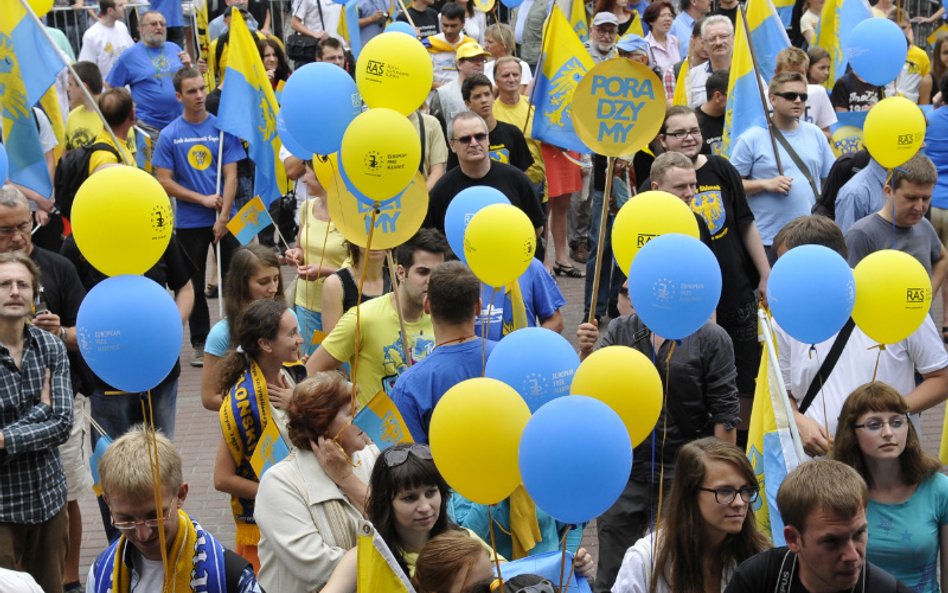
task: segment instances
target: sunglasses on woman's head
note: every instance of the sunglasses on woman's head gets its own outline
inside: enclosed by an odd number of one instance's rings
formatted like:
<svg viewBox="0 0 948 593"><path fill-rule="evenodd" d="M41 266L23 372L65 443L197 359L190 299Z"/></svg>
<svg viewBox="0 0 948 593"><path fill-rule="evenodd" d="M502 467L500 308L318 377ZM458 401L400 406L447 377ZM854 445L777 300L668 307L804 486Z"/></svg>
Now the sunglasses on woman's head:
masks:
<svg viewBox="0 0 948 593"><path fill-rule="evenodd" d="M410 447L397 449L388 449L383 452L382 458L388 468L392 468L400 465L406 462L410 453L421 459L429 460L433 459L431 451L427 445L421 444L412 444Z"/></svg>

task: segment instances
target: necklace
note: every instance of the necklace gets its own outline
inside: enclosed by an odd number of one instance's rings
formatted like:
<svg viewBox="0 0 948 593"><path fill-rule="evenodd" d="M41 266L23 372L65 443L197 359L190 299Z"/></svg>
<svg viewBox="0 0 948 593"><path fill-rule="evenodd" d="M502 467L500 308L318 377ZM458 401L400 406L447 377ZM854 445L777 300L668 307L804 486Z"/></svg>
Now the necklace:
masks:
<svg viewBox="0 0 948 593"><path fill-rule="evenodd" d="M435 344L435 348L446 345L457 343L461 343L470 339L477 337L473 334L469 335L465 335L451 340L449 340Z"/></svg>

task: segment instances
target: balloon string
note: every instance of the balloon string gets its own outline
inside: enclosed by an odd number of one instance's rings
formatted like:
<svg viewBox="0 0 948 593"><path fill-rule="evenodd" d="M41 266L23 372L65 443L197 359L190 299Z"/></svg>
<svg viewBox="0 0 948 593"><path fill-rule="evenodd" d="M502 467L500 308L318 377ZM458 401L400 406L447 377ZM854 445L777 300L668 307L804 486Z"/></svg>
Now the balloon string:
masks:
<svg viewBox="0 0 948 593"><path fill-rule="evenodd" d="M481 315L481 346L482 368L482 372L481 376L483 377L486 371L486 344L488 331L493 308L493 301L497 288L495 287L491 287L490 297L488 303L487 312L486 316Z"/></svg>
<svg viewBox="0 0 948 593"><path fill-rule="evenodd" d="M821 397L822 417L822 426L828 436L831 432L829 429L829 420L825 397ZM822 368L822 362L819 353L814 344L810 348L808 355L811 359L814 355L817 360L816 368ZM824 379L822 375L818 373L814 380L819 381L818 395L823 396L822 392L825 385ZM830 448L832 447L832 443L830 442Z"/></svg>
<svg viewBox="0 0 948 593"><path fill-rule="evenodd" d="M317 277L314 281L314 291L308 291L308 283L304 284L308 292L304 296L304 300L307 304L306 308L312 311L315 305L316 292L315 288L319 286L320 280L325 281L322 277L322 270L325 259L330 231L331 219L327 223L323 238L321 250L317 268ZM305 246L303 250L304 256L304 266L306 262L306 250ZM313 200L318 200L322 198L317 197ZM328 202L325 205L328 211ZM314 207L315 203L309 207ZM308 211L306 219L309 215ZM312 336L309 338L312 340Z"/></svg>
<svg viewBox="0 0 948 593"><path fill-rule="evenodd" d="M664 456L667 437L667 425L668 415L667 404L669 389L668 387L670 378L670 363L677 345L677 340L671 342L665 361L665 376L663 400L663 410L665 410L662 432L662 440L660 453L659 472L659 482L657 508L655 519L655 534L659 531L662 515L664 476ZM654 547L655 538L653 538L652 542Z"/></svg>
<svg viewBox="0 0 948 593"><path fill-rule="evenodd" d="M494 522L492 516L492 510L495 505L491 503L488 507L488 513L489 533L491 542L491 546L494 557L495 567L497 575L498 586L496 590L503 591L504 589L502 573L501 573L499 557L497 550L494 527ZM495 590L492 585L491 589Z"/></svg>
<svg viewBox="0 0 948 593"><path fill-rule="evenodd" d="M159 543L163 569L166 578L174 579L167 553L166 536L166 527L164 522L163 501L163 491L158 453L157 434L154 422L151 394L151 389L147 393L147 411L145 399L140 399L140 404L143 416L148 418L149 422L145 432L146 447L152 476L155 505L158 527ZM174 520L178 520L177 515Z"/></svg>
<svg viewBox="0 0 948 593"><path fill-rule="evenodd" d="M571 565L569 573L566 576L565 587L564 584L564 577L567 555L567 538L572 527L572 525L568 524L561 539L562 551L558 591L568 591L568 585L572 578L575 568L575 562Z"/></svg>
<svg viewBox="0 0 948 593"><path fill-rule="evenodd" d="M357 301L355 307L356 322L354 336L354 350L352 367L351 382L352 386L350 398L350 412L354 416L356 412L358 366L361 350L361 305L363 293L363 284L367 266L365 264L368 262L363 262L362 270L360 276L357 288ZM378 208L373 208L370 228L367 241L365 259L368 259L375 227L376 217L378 213ZM374 397L374 393L367 396Z"/></svg>
<svg viewBox="0 0 948 593"><path fill-rule="evenodd" d="M877 358L875 362L872 378L872 383L876 382L877 374L879 367L882 353L885 349L885 344L880 344L876 346L878 349Z"/></svg>

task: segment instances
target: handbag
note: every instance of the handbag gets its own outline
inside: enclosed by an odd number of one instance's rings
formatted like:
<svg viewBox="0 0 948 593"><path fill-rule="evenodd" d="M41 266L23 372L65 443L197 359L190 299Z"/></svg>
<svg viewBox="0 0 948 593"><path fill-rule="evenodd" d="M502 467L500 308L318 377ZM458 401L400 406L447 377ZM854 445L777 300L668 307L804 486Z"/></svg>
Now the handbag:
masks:
<svg viewBox="0 0 948 593"><path fill-rule="evenodd" d="M297 61L305 61L310 62L315 60L318 40L307 35L302 34L298 32L295 32L287 38L286 43L287 56L292 60Z"/></svg>

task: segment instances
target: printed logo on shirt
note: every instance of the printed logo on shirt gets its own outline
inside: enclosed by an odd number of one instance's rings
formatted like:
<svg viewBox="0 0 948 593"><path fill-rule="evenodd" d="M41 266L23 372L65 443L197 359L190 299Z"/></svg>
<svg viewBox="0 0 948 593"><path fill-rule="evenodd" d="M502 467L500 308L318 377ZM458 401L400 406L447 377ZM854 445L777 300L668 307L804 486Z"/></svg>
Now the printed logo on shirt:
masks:
<svg viewBox="0 0 948 593"><path fill-rule="evenodd" d="M718 234L724 226L725 220L725 211L720 190L713 190L701 191L695 195L691 203L692 210L702 216L712 236Z"/></svg>
<svg viewBox="0 0 948 593"><path fill-rule="evenodd" d="M409 368L409 358L405 354L402 340L399 336L393 343L382 348L383 359L382 364L384 375L382 379L382 387L386 394L390 394L399 375ZM435 345L434 341L422 334L413 336L412 350L410 354L411 363L418 362L431 353Z"/></svg>
<svg viewBox="0 0 948 593"><path fill-rule="evenodd" d="M162 53L152 57L151 60L152 64L155 69L156 75L163 76L171 76L171 63L167 56Z"/></svg>
<svg viewBox="0 0 948 593"><path fill-rule="evenodd" d="M510 156L509 149L504 145L494 145L489 147L489 159L493 161L509 164L510 162Z"/></svg>
<svg viewBox="0 0 948 593"><path fill-rule="evenodd" d="M196 144L190 148L187 155L188 161L192 168L198 171L203 171L209 168L212 163L212 155L209 149L204 144Z"/></svg>
<svg viewBox="0 0 948 593"><path fill-rule="evenodd" d="M94 143L95 135L87 128L75 128L69 131L66 138L66 150L71 150L82 147L88 146Z"/></svg>
<svg viewBox="0 0 948 593"><path fill-rule="evenodd" d="M111 42L107 42L107 43L104 48L104 52L110 55L114 54L114 48Z"/></svg>

